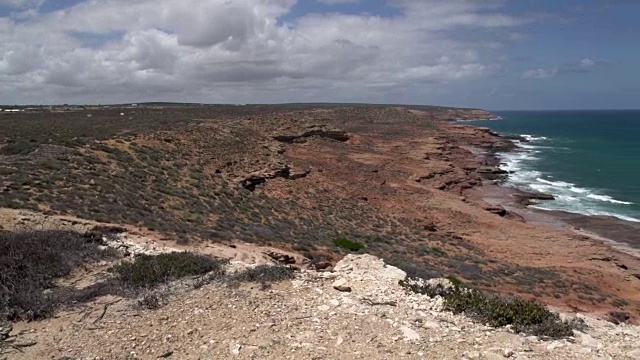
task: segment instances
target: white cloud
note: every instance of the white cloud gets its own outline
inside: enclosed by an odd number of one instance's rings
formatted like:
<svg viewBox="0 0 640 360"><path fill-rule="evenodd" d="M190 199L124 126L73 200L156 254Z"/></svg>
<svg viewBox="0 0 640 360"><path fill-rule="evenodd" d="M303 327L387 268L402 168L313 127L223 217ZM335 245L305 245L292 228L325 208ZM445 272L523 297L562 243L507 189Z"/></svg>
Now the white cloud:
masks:
<svg viewBox="0 0 640 360"><path fill-rule="evenodd" d="M546 69L542 68L536 68L534 69L529 69L523 72L522 77L522 78L527 79L547 79L552 78L556 76L558 72L557 68Z"/></svg>
<svg viewBox="0 0 640 360"><path fill-rule="evenodd" d="M27 8L40 6L45 0L0 0L0 7L21 8Z"/></svg>
<svg viewBox="0 0 640 360"><path fill-rule="evenodd" d="M588 68L592 67L597 64L596 63L595 61L589 58L585 58L581 60L580 61L578 64L579 67L587 69Z"/></svg>
<svg viewBox="0 0 640 360"><path fill-rule="evenodd" d="M351 3L358 3L362 0L317 0L318 2L330 5L338 4Z"/></svg>
<svg viewBox="0 0 640 360"><path fill-rule="evenodd" d="M571 73L585 73L589 72L598 66L612 64L608 61L604 60L596 60L589 58L584 58L577 62L568 63L558 66L550 68L535 68L524 71L521 77L525 79L548 79Z"/></svg>
<svg viewBox="0 0 640 360"><path fill-rule="evenodd" d="M0 102L122 102L152 100L231 102L366 100L409 89L428 93L436 89L435 85L480 78L497 72L500 67L483 54L490 47L495 50L495 42L491 37L485 42L464 42L455 35L462 31L480 32L497 27L514 27L526 23L526 19L500 14L498 8L471 1L394 1L401 14L391 17L368 15L310 14L282 23L282 17L289 14L296 4L295 0L91 0L73 7L47 14L40 14L18 21L0 17Z"/></svg>

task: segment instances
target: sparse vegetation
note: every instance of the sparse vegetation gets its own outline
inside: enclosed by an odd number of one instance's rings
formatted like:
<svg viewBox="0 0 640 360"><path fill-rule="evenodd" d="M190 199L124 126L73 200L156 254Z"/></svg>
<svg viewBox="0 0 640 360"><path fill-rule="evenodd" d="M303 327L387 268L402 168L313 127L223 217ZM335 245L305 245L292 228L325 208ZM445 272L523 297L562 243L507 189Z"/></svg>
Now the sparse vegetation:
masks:
<svg viewBox="0 0 640 360"><path fill-rule="evenodd" d="M391 165L387 168L354 160L348 153L354 149L376 157L383 153L372 143L349 144L325 139L308 138L308 144L336 157L340 165L334 168L324 157L308 157L302 161L294 156L281 156L283 148L271 139L276 131L299 133L308 125L325 124L353 133L366 133L369 140L381 141L405 139L414 131L427 131L435 136L442 135L432 122L422 117L413 118L405 111L392 108L376 108L373 112L368 105L354 105L328 110L320 118L315 109L326 105L203 106L164 104L123 109L116 106L87 109L76 108L68 112L37 112L0 116L0 207L35 210L49 214L63 214L104 222L144 227L185 243L196 240L222 242L234 239L264 245L292 246L318 264L335 258L335 253L366 252L380 257L413 275L428 277L453 275L479 288L510 288L518 292L559 298L574 294L586 302L612 304L626 310L635 308L614 300L611 294L602 294L584 285L584 278L569 280L558 270L491 262L491 256L468 240L453 234L445 223L436 223L433 214L414 216L410 212L381 210L371 193L391 198L406 191L400 187L380 185L389 178L405 178L411 175ZM310 182L303 179L281 183L274 181L252 192L238 186L235 178L266 167L273 161L282 161L299 170L312 169L311 177L322 172L329 183ZM345 174L351 183L332 183L330 178L340 174L338 167L349 169ZM448 112L446 108L415 107L422 111ZM418 189L412 189L418 197L431 195ZM451 216L462 219L466 214L452 211ZM337 237L347 241L336 243ZM366 182L358 178L365 174Z"/></svg>
<svg viewBox="0 0 640 360"><path fill-rule="evenodd" d="M200 275L213 272L223 275L223 266L225 261L203 255L187 252L172 252L168 253L155 255L141 255L136 257L135 261L131 262L123 262L111 268L110 271L115 274L115 281L128 288L137 289L150 289L160 284L183 277Z"/></svg>
<svg viewBox="0 0 640 360"><path fill-rule="evenodd" d="M421 279L416 278L400 282L402 286L413 292L427 295L431 297L442 296L445 301L445 309L457 313L462 313L478 321L494 327L510 326L516 332L551 338L561 338L572 336L574 329L579 329L585 325L579 321L563 322L557 314L550 311L543 305L535 301L525 299L515 296L506 296L454 285L448 288L441 285L431 286Z"/></svg>
<svg viewBox="0 0 640 360"><path fill-rule="evenodd" d="M262 288L265 289L276 283L286 280L293 279L295 276L293 268L279 265L258 265L240 271L229 276L228 280L231 284L236 286L240 283L247 282L253 282L261 284Z"/></svg>
<svg viewBox="0 0 640 360"><path fill-rule="evenodd" d="M348 239L346 238L338 238L333 240L333 244L339 247L347 250L353 252L357 252L365 248L365 245L362 244Z"/></svg>
<svg viewBox="0 0 640 360"><path fill-rule="evenodd" d="M20 233L8 232L0 232L0 320L35 320L51 316L58 303L52 289L56 286L55 281L59 278L67 275L76 267L84 263L106 258L114 254L100 250L95 239L74 232L58 231L33 231Z"/></svg>
<svg viewBox="0 0 640 360"><path fill-rule="evenodd" d="M166 301L165 295L157 291L147 291L138 301L138 306L144 309L155 310L160 308L165 305Z"/></svg>
<svg viewBox="0 0 640 360"><path fill-rule="evenodd" d="M459 287L464 285L463 281L458 278L457 277L453 275L450 275L445 278L447 279L455 286Z"/></svg>
<svg viewBox="0 0 640 360"><path fill-rule="evenodd" d="M619 324L627 323L629 321L630 317L629 313L620 311L610 311L608 315L608 320L614 324L618 325Z"/></svg>
<svg viewBox="0 0 640 360"><path fill-rule="evenodd" d="M0 148L0 155L26 155L34 151L38 148L38 144L34 141L30 141L22 139L16 139L8 143Z"/></svg>

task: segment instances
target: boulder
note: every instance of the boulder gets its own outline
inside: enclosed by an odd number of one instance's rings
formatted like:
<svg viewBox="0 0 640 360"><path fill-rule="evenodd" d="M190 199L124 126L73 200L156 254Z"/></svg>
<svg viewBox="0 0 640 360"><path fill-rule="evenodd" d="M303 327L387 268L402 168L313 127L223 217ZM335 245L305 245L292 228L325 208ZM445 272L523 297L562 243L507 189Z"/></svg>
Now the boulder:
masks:
<svg viewBox="0 0 640 360"><path fill-rule="evenodd" d="M244 188L250 191L254 191L258 185L265 183L267 178L265 176L257 174L251 174L246 177L240 181L240 185Z"/></svg>
<svg viewBox="0 0 640 360"><path fill-rule="evenodd" d="M288 265L294 264L296 263L296 259L292 256L287 254L275 252L271 251L272 252L265 252L265 254L275 261L281 264Z"/></svg>
<svg viewBox="0 0 640 360"><path fill-rule="evenodd" d="M341 278L337 280L332 284L332 287L336 290L343 292L351 292L352 290L350 286L348 286L347 280L343 278Z"/></svg>
<svg viewBox="0 0 640 360"><path fill-rule="evenodd" d="M585 333L580 332L578 331L574 331L575 335L575 336L580 342L583 346L594 349L601 349L603 346L601 342L595 339L591 336Z"/></svg>
<svg viewBox="0 0 640 360"><path fill-rule="evenodd" d="M307 170L292 169L288 164L274 163L269 168L254 172L240 179L239 185L250 191L254 191L258 185L264 184L267 180L277 178L279 177L291 180L295 180L306 177L311 172Z"/></svg>
<svg viewBox="0 0 640 360"><path fill-rule="evenodd" d="M406 326L404 326L400 328L404 339L404 341L419 341L420 339L420 335L414 330Z"/></svg>
<svg viewBox="0 0 640 360"><path fill-rule="evenodd" d="M478 169L475 171L481 174L490 174L497 175L506 174L510 173L506 170L502 169L498 167L483 167Z"/></svg>
<svg viewBox="0 0 640 360"><path fill-rule="evenodd" d="M549 194L534 192L529 192L519 191L513 195L521 205L527 206L528 205L535 204L536 202L531 200L539 200L544 201L555 200L554 196Z"/></svg>
<svg viewBox="0 0 640 360"><path fill-rule="evenodd" d="M484 207L484 211L485 210L492 213L497 215L503 217L507 215L507 210L502 207L503 206L495 205L491 205Z"/></svg>
<svg viewBox="0 0 640 360"><path fill-rule="evenodd" d="M383 260L374 256L367 254L357 255L349 254L336 264L334 271L339 274L354 278L366 279L371 278L377 281L388 283L396 285L400 280L404 280L406 277L406 273L398 268L385 264Z"/></svg>

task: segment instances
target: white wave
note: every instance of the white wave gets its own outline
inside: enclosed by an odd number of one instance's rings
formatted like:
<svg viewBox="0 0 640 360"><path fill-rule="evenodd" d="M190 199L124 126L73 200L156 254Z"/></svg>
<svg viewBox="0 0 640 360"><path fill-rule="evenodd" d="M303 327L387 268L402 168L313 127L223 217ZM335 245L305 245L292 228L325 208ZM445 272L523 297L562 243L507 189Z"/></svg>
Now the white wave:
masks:
<svg viewBox="0 0 640 360"><path fill-rule="evenodd" d="M511 161L527 161L538 160L538 159L532 152L526 151L519 151L511 153L504 154L500 157L506 162Z"/></svg>
<svg viewBox="0 0 640 360"><path fill-rule="evenodd" d="M585 215L593 215L610 216L615 217L622 220L633 222L640 222L640 219L604 211L600 211L591 209L573 209L569 210L558 208L553 208L536 205L531 205L529 207L541 210L554 211L558 210L563 211Z"/></svg>
<svg viewBox="0 0 640 360"><path fill-rule="evenodd" d="M537 191L544 193L555 195L553 192L554 187L549 185L537 184L533 183L535 184L529 184L529 187Z"/></svg>
<svg viewBox="0 0 640 360"><path fill-rule="evenodd" d="M623 220L640 222L640 219L615 213L615 207L609 209L604 203L616 205L630 205L634 203L618 200L594 190L580 187L576 184L551 178L550 174L544 174L534 169L541 153L549 151L554 152L563 149L554 147L541 146L539 142L548 139L544 137L524 134L520 135L529 142L513 140L514 144L519 148L515 151L499 154L502 162L500 168L510 172L507 181L507 186L554 195L555 200L543 202L545 207L532 206L544 210L560 210L589 215L598 215L613 216Z"/></svg>
<svg viewBox="0 0 640 360"><path fill-rule="evenodd" d="M529 153L540 153L540 151L538 149L542 148L537 146L527 144L519 143L515 144L520 148L523 149L528 150Z"/></svg>
<svg viewBox="0 0 640 360"><path fill-rule="evenodd" d="M578 202L581 200L578 198L573 196L567 195L555 195L556 200L560 201L571 202Z"/></svg>
<svg viewBox="0 0 640 360"><path fill-rule="evenodd" d="M510 172L519 171L525 167L527 162L533 161L538 159L530 153L519 152L517 153L513 153L501 156L502 163L500 167L502 169Z"/></svg>
<svg viewBox="0 0 640 360"><path fill-rule="evenodd" d="M522 134L521 137L529 141L536 141L547 140L548 138L543 136L539 136L539 137L527 134Z"/></svg>
<svg viewBox="0 0 640 360"><path fill-rule="evenodd" d="M586 189L573 186L572 186L568 189L571 191L575 193L586 193L590 191Z"/></svg>
<svg viewBox="0 0 640 360"><path fill-rule="evenodd" d="M616 204L631 205L634 203L630 202L622 201L614 199L612 197L605 195L592 194L588 194L587 197L593 199L601 201L613 203Z"/></svg>
<svg viewBox="0 0 640 360"><path fill-rule="evenodd" d="M586 194L586 198L601 201L624 205L631 205L634 203L614 199L610 196L597 194L591 192L587 189L576 187L575 184L562 181L551 181L540 178L536 178L536 181L541 184L529 184L530 187L540 191L544 190L549 192L557 197L564 196L568 199L571 198L575 199L575 197L567 193L567 191L576 194Z"/></svg>
<svg viewBox="0 0 640 360"><path fill-rule="evenodd" d="M509 174L508 183L519 186L525 186L532 182L530 181L541 174L536 171L521 170L513 173Z"/></svg>
<svg viewBox="0 0 640 360"><path fill-rule="evenodd" d="M563 181L552 181L546 180L542 178L538 178L535 180L541 183L557 187L561 187L564 188L573 186L575 184L565 182Z"/></svg>

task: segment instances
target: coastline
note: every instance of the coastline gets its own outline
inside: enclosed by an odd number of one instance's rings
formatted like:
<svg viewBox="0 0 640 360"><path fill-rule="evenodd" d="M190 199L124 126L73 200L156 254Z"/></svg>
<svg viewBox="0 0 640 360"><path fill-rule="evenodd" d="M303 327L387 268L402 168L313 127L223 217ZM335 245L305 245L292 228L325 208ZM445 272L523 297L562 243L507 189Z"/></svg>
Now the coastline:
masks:
<svg viewBox="0 0 640 360"><path fill-rule="evenodd" d="M504 207L506 211L522 217L523 221L529 224L542 226L551 229L570 232L581 237L587 237L593 240L607 244L609 247L640 259L640 224L608 216L587 215L556 210L544 210L521 204L516 196L521 193L519 189L487 181L479 190L481 200L493 205Z"/></svg>
<svg viewBox="0 0 640 360"><path fill-rule="evenodd" d="M444 122L440 126L443 135L437 140L443 144L440 148L446 154L437 157L430 154L425 158L430 162L445 160L449 170L438 172L447 174L431 179L429 185L452 195L468 207L475 208L473 219L456 213L456 217L440 218L452 226L452 230L464 236L485 251L488 259L492 259L497 264L512 264L521 269L523 276L516 284L503 283L497 288L504 293L517 293L527 296L519 287L522 283L535 282L544 291L554 291L559 288L561 293L537 298L547 304L568 311L594 314L604 319L613 311L624 311L630 314L634 321L640 320L640 287L640 249L627 242L620 241L610 233L605 233L603 229L615 229L619 220L609 218L601 219L602 223L596 223L591 217L568 213L557 213L528 207L539 198L553 200L553 196L519 190L507 184L509 172L500 167L502 153L515 150L518 137L502 136L478 123L471 124ZM553 283L551 272L539 278L523 269L535 269L539 271L550 271L560 275L570 286ZM621 307L614 297L626 299L625 305ZM586 219L581 226L570 224L578 219ZM629 231L628 235L635 236L635 231ZM451 202L447 206L458 206Z"/></svg>
<svg viewBox="0 0 640 360"><path fill-rule="evenodd" d="M586 236L594 240L605 242L612 247L640 259L640 223L626 220L612 216L594 215L588 215L570 211L542 209L533 206L538 205L544 205L545 201L554 201L552 195L534 191L521 189L505 184L510 174L506 172L494 178L485 178L480 189L480 195L475 195L478 199L495 206L502 206L509 212L514 213L523 218L525 222L554 229L568 231L581 236ZM475 146L484 158L483 163L490 166L498 167L503 163L498 153L514 151L517 145L513 142L514 138L510 136L504 136L490 129L475 125L465 124L459 124L463 126L469 126L491 135L502 140L506 140L513 144L513 147L500 146L498 150L492 146ZM452 123L466 122L472 120L460 120Z"/></svg>

